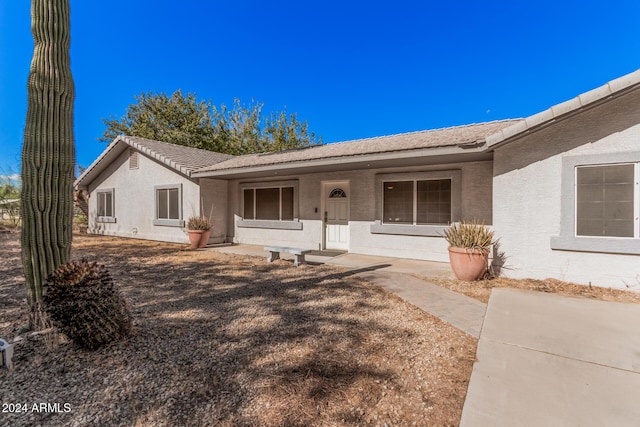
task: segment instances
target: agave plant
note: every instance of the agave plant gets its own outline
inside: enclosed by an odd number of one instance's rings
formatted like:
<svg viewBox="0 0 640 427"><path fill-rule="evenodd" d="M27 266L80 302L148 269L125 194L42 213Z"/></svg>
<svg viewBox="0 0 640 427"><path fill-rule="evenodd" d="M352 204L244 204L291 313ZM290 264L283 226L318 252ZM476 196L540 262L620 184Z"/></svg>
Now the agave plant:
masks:
<svg viewBox="0 0 640 427"><path fill-rule="evenodd" d="M470 222L462 222L453 224L449 229L444 231L444 236L451 247L471 249L478 250L484 252L488 252L490 247L496 242L494 239L494 232L485 225L474 220Z"/></svg>
<svg viewBox="0 0 640 427"><path fill-rule="evenodd" d="M204 230L204 231L212 229L212 224L208 218L204 216L193 216L188 219L187 226L187 230Z"/></svg>

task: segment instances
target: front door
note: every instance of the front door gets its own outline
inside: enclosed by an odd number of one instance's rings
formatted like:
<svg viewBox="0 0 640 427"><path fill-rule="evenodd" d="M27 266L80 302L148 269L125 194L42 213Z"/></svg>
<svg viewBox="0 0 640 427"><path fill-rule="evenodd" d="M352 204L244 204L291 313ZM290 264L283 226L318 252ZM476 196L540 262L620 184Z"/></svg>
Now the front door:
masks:
<svg viewBox="0 0 640 427"><path fill-rule="evenodd" d="M323 184L324 200L324 227L325 249L344 250L348 250L349 222L349 182L328 182Z"/></svg>

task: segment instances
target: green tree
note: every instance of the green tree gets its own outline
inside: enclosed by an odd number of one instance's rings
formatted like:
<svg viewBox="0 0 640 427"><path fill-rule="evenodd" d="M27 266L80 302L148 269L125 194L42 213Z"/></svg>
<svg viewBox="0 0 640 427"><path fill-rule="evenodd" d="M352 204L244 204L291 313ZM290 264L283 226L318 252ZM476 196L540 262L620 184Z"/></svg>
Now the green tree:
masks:
<svg viewBox="0 0 640 427"><path fill-rule="evenodd" d="M219 148L214 137L214 128L211 113L211 102L197 101L195 95L191 94L183 95L181 91L177 89L170 97L163 93L158 94L144 93L135 97L137 102L129 106L125 116L119 120L113 118L102 120L107 128L99 141L110 142L117 136L122 134L167 142L175 144L210 150L215 150Z"/></svg>
<svg viewBox="0 0 640 427"><path fill-rule="evenodd" d="M300 148L321 143L321 139L308 130L308 123L299 121L296 114L274 113L265 120L262 116L263 103L253 101L247 105L235 98L231 110L223 104L215 106L209 101L198 101L195 94L184 94L178 89L170 97L163 93L157 94L149 93L134 97L137 102L129 106L125 116L119 120L113 118L102 120L107 128L99 141L110 142L117 136L122 134L141 137L235 155Z"/></svg>
<svg viewBox="0 0 640 427"><path fill-rule="evenodd" d="M282 112L273 114L266 120L265 133L268 144L267 151L279 151L314 145L317 143L318 139L314 132L309 132L308 127L308 123L299 121L296 113L287 115L286 110Z"/></svg>
<svg viewBox="0 0 640 427"><path fill-rule="evenodd" d="M21 206L23 224L22 233L22 257L27 290L27 299L30 310L30 328L35 329L43 327L46 318L42 309L43 281L58 266L68 261L71 249L73 200L72 193L75 158L73 130L73 114L74 88L70 65L70 11L69 0L32 0L31 11L34 48L28 81L28 105L23 144L21 177L22 181Z"/></svg>

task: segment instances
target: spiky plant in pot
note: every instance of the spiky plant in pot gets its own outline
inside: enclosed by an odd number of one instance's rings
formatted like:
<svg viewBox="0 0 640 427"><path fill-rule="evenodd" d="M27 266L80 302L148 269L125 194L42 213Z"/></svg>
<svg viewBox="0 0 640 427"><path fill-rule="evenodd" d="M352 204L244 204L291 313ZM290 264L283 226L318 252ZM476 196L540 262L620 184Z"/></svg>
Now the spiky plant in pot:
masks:
<svg viewBox="0 0 640 427"><path fill-rule="evenodd" d="M476 280L485 275L488 267L488 257L491 246L496 243L493 231L483 224L475 221L454 224L444 232L444 237L450 245L448 249L449 254L450 264L457 278L466 281L471 281Z"/></svg>
<svg viewBox="0 0 640 427"><path fill-rule="evenodd" d="M79 262L70 262L59 267L46 279L44 301L45 309L50 318L58 329L81 347L89 349L96 349L111 342L119 340L129 335L131 330L131 316L126 302L115 287L112 278L105 267L96 263L90 263L85 258Z"/></svg>

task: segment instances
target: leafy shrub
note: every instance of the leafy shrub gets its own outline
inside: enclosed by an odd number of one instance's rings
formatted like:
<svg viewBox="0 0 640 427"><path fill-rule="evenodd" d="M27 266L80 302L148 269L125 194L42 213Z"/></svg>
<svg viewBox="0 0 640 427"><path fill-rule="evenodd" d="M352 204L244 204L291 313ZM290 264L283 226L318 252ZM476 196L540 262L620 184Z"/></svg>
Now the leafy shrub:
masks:
<svg viewBox="0 0 640 427"><path fill-rule="evenodd" d="M110 342L117 341L129 335L131 328L131 317L127 304L115 287L113 281L105 267L96 263L90 263L85 259L79 262L69 262L58 267L47 279L45 286L46 291L43 299L46 311L52 321L57 328L81 347L89 349L95 349Z"/></svg>
<svg viewBox="0 0 640 427"><path fill-rule="evenodd" d="M444 236L450 246L454 247L472 249L488 252L491 245L495 243L493 231L483 224L475 221L470 222L462 222L453 224L449 229L444 231Z"/></svg>

